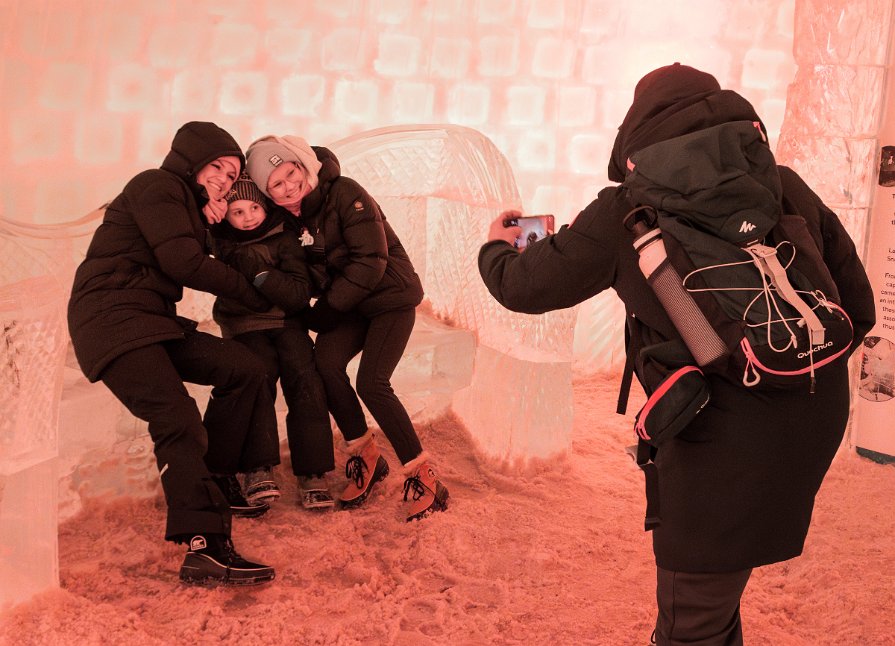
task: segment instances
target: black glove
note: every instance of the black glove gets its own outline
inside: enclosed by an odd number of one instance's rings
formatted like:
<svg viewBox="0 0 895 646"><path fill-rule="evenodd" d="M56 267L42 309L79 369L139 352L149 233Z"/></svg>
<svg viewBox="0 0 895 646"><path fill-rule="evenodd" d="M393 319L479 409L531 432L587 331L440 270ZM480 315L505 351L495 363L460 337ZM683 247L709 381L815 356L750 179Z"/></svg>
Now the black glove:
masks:
<svg viewBox="0 0 895 646"><path fill-rule="evenodd" d="M245 290L240 298L243 304L253 311L258 312L266 312L271 309L272 305L270 301L256 289L254 287L250 287Z"/></svg>
<svg viewBox="0 0 895 646"><path fill-rule="evenodd" d="M329 332L337 327L345 315L331 306L328 302L325 297L320 297L311 308L305 309L302 313L302 318L306 326L311 330L321 333Z"/></svg>
<svg viewBox="0 0 895 646"><path fill-rule="evenodd" d="M272 268L257 254L250 252L246 253L234 253L229 260L230 264L246 278L250 283L254 281L255 277L262 272L270 270Z"/></svg>

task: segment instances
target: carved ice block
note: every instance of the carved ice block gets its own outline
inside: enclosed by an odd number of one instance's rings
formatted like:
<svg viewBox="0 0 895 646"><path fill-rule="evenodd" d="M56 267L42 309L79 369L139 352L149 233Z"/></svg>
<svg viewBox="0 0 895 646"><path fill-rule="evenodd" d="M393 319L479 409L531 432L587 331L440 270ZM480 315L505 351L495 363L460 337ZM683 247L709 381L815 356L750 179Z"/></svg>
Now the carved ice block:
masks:
<svg viewBox="0 0 895 646"><path fill-rule="evenodd" d="M58 404L62 387L62 365L67 338L64 321L63 295L55 279L49 276L35 276L0 286L0 392L0 489L0 604L23 601L39 591L58 584L57 539L57 442Z"/></svg>
<svg viewBox="0 0 895 646"><path fill-rule="evenodd" d="M58 584L57 493L57 477L56 460L49 459L14 473L0 473L0 609L6 604L24 602L35 594Z"/></svg>
<svg viewBox="0 0 895 646"><path fill-rule="evenodd" d="M56 457L59 402L62 388L62 372L67 335L64 316L63 296L56 281L48 277L34 277L0 287L0 409L4 413L0 418L0 473L11 474Z"/></svg>

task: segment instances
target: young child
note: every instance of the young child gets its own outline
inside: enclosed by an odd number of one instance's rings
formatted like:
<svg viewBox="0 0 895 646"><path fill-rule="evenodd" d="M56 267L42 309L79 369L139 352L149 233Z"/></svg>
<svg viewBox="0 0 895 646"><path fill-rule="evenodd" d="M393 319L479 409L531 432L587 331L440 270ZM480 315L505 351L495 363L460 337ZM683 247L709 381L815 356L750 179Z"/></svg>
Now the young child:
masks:
<svg viewBox="0 0 895 646"><path fill-rule="evenodd" d="M309 304L309 277L300 237L284 227L282 213L268 213L264 196L248 176L244 174L238 178L227 198L228 205L225 220L213 228L217 257L241 272L273 305L267 312L252 311L234 299L217 298L212 314L225 338L233 338L248 347L266 366L271 393L275 397L278 378L287 406L286 426L293 473L298 477L302 505L308 509L325 509L335 505L323 475L334 469L333 437L323 383L315 367L312 339L298 314ZM280 492L272 476L272 467L280 462L278 436L274 434L257 434L245 447L241 460L246 498L251 502L265 502L278 499Z"/></svg>

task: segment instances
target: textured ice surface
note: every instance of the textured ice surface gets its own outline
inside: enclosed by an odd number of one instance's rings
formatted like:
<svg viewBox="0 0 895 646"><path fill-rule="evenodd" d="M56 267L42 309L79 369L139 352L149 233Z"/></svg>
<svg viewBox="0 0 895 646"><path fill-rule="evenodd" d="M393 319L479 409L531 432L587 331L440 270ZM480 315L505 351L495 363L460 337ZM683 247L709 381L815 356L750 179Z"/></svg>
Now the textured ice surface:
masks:
<svg viewBox="0 0 895 646"><path fill-rule="evenodd" d="M58 477L55 460L49 459L12 473L0 473L0 609L8 602L16 602L28 599L34 594L52 586L58 585L57 530L57 497Z"/></svg>
<svg viewBox="0 0 895 646"><path fill-rule="evenodd" d="M0 289L0 393L0 452L3 456L0 466L0 473L13 473L56 456L58 402L61 391L62 359L67 338L64 319L63 292L53 279L37 277L9 284Z"/></svg>
<svg viewBox="0 0 895 646"><path fill-rule="evenodd" d="M525 360L480 344L476 354L476 364L471 386L457 393L454 399L454 410L465 423L473 438L486 455L511 462L523 461L528 458L548 458L568 448L573 415L570 361L547 362Z"/></svg>
<svg viewBox="0 0 895 646"><path fill-rule="evenodd" d="M65 325L64 292L55 269L67 252L67 242L51 236L42 238L22 236L32 230L0 219L0 255L3 259L0 282L0 441L0 603L25 599L35 592L58 583L56 542L58 476L56 469L58 416L67 333Z"/></svg>
<svg viewBox="0 0 895 646"><path fill-rule="evenodd" d="M4 413L0 418L0 472L11 473L56 456L58 411L63 385L63 369L68 341L65 308L76 257L84 251L76 249L85 242L84 232L93 230L98 223L95 213L68 225L48 226L21 224L0 218L0 317L0 408Z"/></svg>

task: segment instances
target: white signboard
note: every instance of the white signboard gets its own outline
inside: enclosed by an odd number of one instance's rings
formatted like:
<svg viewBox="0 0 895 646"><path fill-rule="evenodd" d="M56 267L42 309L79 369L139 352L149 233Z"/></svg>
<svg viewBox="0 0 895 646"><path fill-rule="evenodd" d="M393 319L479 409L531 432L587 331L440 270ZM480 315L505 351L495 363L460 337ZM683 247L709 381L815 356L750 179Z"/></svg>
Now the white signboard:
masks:
<svg viewBox="0 0 895 646"><path fill-rule="evenodd" d="M880 136L879 172L870 218L869 245L866 267L874 292L877 322L864 341L855 409L855 428L854 439L859 453L882 462L895 461L895 77L890 66L886 105Z"/></svg>

